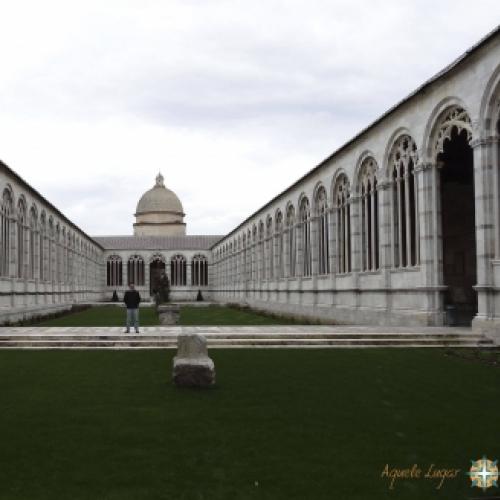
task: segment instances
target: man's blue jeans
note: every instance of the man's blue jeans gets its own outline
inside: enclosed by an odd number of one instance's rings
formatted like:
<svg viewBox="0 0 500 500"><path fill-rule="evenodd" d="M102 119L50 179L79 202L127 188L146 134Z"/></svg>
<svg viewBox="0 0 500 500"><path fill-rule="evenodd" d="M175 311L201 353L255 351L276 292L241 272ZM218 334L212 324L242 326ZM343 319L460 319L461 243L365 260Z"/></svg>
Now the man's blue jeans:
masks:
<svg viewBox="0 0 500 500"><path fill-rule="evenodd" d="M139 330L139 310L138 308L132 309L128 309L127 307L126 324L126 331L129 332L132 323L137 333Z"/></svg>

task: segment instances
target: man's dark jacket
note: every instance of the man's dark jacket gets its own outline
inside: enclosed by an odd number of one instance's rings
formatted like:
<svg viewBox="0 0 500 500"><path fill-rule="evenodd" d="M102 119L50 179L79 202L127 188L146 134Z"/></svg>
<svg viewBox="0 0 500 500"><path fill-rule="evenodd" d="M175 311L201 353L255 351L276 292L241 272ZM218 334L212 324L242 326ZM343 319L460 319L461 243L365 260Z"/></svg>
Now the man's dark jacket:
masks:
<svg viewBox="0 0 500 500"><path fill-rule="evenodd" d="M140 295L138 291L134 289L135 290L127 290L124 295L124 302L128 310L129 309L134 309L138 308L140 301L141 303L141 299Z"/></svg>

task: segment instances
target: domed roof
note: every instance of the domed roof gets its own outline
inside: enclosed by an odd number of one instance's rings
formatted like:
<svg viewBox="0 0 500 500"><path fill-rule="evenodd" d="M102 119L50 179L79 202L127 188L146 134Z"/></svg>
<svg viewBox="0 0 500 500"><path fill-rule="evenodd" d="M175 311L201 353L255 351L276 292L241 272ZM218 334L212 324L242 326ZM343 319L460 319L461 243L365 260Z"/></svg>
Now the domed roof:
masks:
<svg viewBox="0 0 500 500"><path fill-rule="evenodd" d="M165 187L163 177L160 172L157 177L155 186L143 194L138 203L136 211L136 215L152 212L164 212L175 213L184 215L182 204L176 194L172 191Z"/></svg>

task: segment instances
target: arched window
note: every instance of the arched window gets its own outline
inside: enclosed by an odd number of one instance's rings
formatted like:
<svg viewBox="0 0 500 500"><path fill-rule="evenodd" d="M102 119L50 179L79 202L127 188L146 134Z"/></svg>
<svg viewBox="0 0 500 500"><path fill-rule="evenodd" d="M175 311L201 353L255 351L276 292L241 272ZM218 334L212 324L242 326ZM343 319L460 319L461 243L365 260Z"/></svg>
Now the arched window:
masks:
<svg viewBox="0 0 500 500"><path fill-rule="evenodd" d="M251 233L250 228L247 232L247 262L246 271L247 281L250 281L252 277L252 244Z"/></svg>
<svg viewBox="0 0 500 500"><path fill-rule="evenodd" d="M300 237L302 256L302 276L311 276L312 272L312 263L310 229L310 209L309 200L305 197L303 197L300 202L299 209L299 223Z"/></svg>
<svg viewBox="0 0 500 500"><path fill-rule="evenodd" d="M13 208L13 199L11 191L9 189L5 189L3 193L0 217L1 233L1 244L0 267L0 275L6 277L10 275L10 254L12 226Z"/></svg>
<svg viewBox="0 0 500 500"><path fill-rule="evenodd" d="M288 276L293 278L296 274L296 245L295 222L295 210L292 204L287 208L287 217L286 221L287 227L287 235L288 257Z"/></svg>
<svg viewBox="0 0 500 500"><path fill-rule="evenodd" d="M107 263L107 286L123 286L123 273L122 260L120 256L116 255L108 256Z"/></svg>
<svg viewBox="0 0 500 500"><path fill-rule="evenodd" d="M52 217L49 217L48 230L48 274L47 279L52 282L54 279L53 268L54 270L53 261L53 247L55 234L54 233L54 225Z"/></svg>
<svg viewBox="0 0 500 500"><path fill-rule="evenodd" d="M57 223L55 231L55 279L58 283L62 281L62 265L61 242L61 229L59 223ZM85 271L85 277L87 274Z"/></svg>
<svg viewBox="0 0 500 500"><path fill-rule="evenodd" d="M33 206L30 210L29 222L28 243L28 279L35 279L35 267L36 245L37 216L36 208Z"/></svg>
<svg viewBox="0 0 500 500"><path fill-rule="evenodd" d="M347 273L351 272L351 239L350 216L350 193L348 180L345 175L341 175L337 181L334 193L336 216L337 272L340 273Z"/></svg>
<svg viewBox="0 0 500 500"><path fill-rule="evenodd" d="M277 278L284 278L285 275L284 270L284 254L283 217L281 210L279 210L276 215L275 223L276 241L277 263Z"/></svg>
<svg viewBox="0 0 500 500"><path fill-rule="evenodd" d="M360 169L359 180L359 185L360 199L359 197L361 220L361 252L362 256L361 263L363 271L372 271L379 268L379 239L378 202L377 181L376 177L377 165L373 158L368 158L363 161Z"/></svg>
<svg viewBox="0 0 500 500"><path fill-rule="evenodd" d="M46 242L46 238L47 234L46 233L47 229L46 224L46 217L44 212L42 212L40 220L39 243L39 278L43 281L47 279L46 264L46 247L45 249Z"/></svg>
<svg viewBox="0 0 500 500"><path fill-rule="evenodd" d="M273 234L272 219L269 215L266 221L266 237L267 259L267 269L266 278L270 279L274 279L274 243Z"/></svg>
<svg viewBox="0 0 500 500"><path fill-rule="evenodd" d="M241 270L242 277L242 281L246 281L247 277L247 238L245 233L244 232L242 239L242 272Z"/></svg>
<svg viewBox="0 0 500 500"><path fill-rule="evenodd" d="M69 231L68 229L66 240L66 276L65 281L70 284L71 272L71 236Z"/></svg>
<svg viewBox="0 0 500 500"><path fill-rule="evenodd" d="M25 278L25 266L26 260L25 256L26 250L25 240L26 232L27 214L26 205L23 198L20 198L18 203L17 224L17 243L16 276L19 278Z"/></svg>
<svg viewBox="0 0 500 500"><path fill-rule="evenodd" d="M329 254L329 234L328 215L327 194L325 189L322 185L317 191L316 196L316 205L318 220L317 242L318 246L318 270L320 275L327 274L330 272Z"/></svg>
<svg viewBox="0 0 500 500"><path fill-rule="evenodd" d="M410 136L404 134L395 143L392 149L389 162L390 172L390 177L392 184L391 195L392 217L392 247L394 267L405 267L418 265L418 247L419 243L418 232L417 188L414 169L418 159L416 144Z"/></svg>
<svg viewBox="0 0 500 500"><path fill-rule="evenodd" d="M264 224L261 220L259 224L258 241L258 274L257 279L262 281L265 277L265 268L264 245L264 239L265 235L264 230Z"/></svg>
<svg viewBox="0 0 500 500"><path fill-rule="evenodd" d="M192 260L191 264L191 268L192 286L208 286L208 262L207 258L203 255L195 255Z"/></svg>
<svg viewBox="0 0 500 500"><path fill-rule="evenodd" d="M144 262L143 257L136 255L130 257L127 263L127 267L128 283L132 283L137 286L144 286L145 278L144 266Z"/></svg>
<svg viewBox="0 0 500 500"><path fill-rule="evenodd" d="M257 228L254 224L252 231L252 248L251 271L251 280L255 281L257 278Z"/></svg>
<svg viewBox="0 0 500 500"><path fill-rule="evenodd" d="M175 255L171 260L170 266L171 268L171 282L172 286L186 286L186 271L187 265L185 257L181 255Z"/></svg>

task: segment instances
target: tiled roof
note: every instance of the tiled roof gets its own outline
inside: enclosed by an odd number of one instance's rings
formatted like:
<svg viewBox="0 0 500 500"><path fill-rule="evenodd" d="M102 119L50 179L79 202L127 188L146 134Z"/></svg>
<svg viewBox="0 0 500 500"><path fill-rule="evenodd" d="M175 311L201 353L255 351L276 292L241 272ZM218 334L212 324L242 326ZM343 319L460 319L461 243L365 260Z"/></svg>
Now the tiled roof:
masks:
<svg viewBox="0 0 500 500"><path fill-rule="evenodd" d="M189 235L185 236L94 236L93 239L105 249L114 250L207 250L223 237L223 235Z"/></svg>

